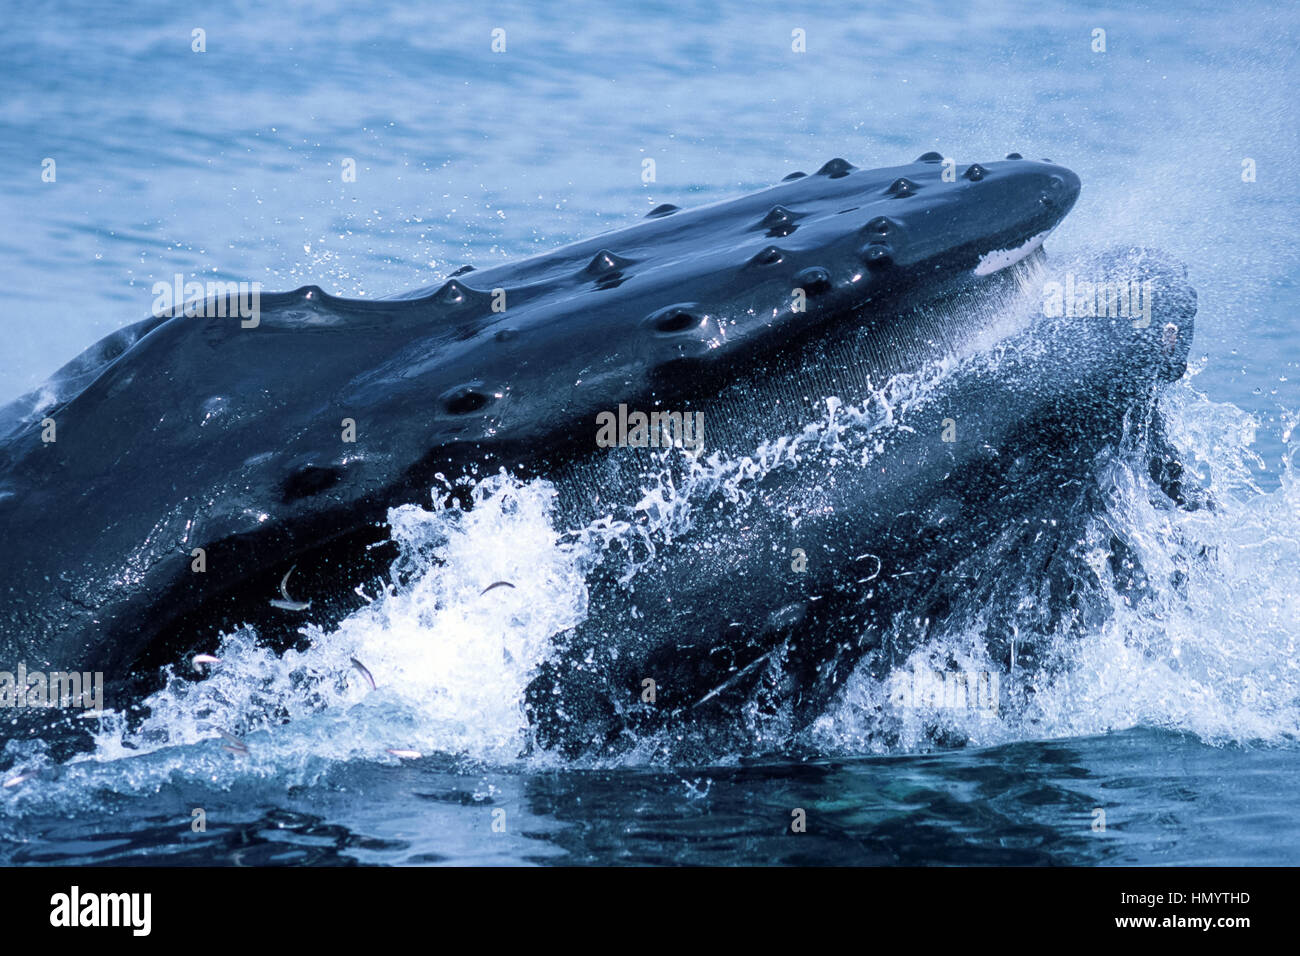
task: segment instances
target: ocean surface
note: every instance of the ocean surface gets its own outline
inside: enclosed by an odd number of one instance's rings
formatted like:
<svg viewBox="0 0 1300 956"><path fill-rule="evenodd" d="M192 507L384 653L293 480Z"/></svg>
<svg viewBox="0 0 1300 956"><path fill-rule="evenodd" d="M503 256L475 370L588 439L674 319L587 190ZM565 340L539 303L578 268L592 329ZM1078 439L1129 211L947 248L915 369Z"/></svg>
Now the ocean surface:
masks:
<svg viewBox="0 0 1300 956"><path fill-rule="evenodd" d="M142 720L95 718L92 750L60 763L35 744L0 740L0 862L229 864L526 863L1300 864L1300 483L1294 454L1300 413L1300 127L1295 106L1300 12L1290 4L1126 3L1085 11L1057 2L786 3L382 4L232 2L213 12L185 3L142 2L123 7L57 2L5 5L0 56L0 404L28 390L97 339L150 313L153 283L184 279L258 281L270 292L313 283L341 296L378 297L432 284L465 263L483 267L634 222L659 203L693 206L761 187L839 155L862 167L902 164L931 149L962 162L1047 155L1082 176L1082 198L1046 245L1051 257L1125 244L1156 246L1185 260L1200 299L1190 373L1162 399L1172 441L1218 507L1189 513L1153 510L1135 479L1109 513L1149 569L1183 568L1185 576L1139 608L1117 595L1107 625L1059 651L1068 663L999 713L932 713L885 738L875 731L868 687L856 685L789 754L718 753L701 766L670 766L642 753L606 763L521 755L523 688L548 639L581 619L583 579L549 522L546 489L520 482L464 522L416 510L394 513L392 534L411 556L433 540L449 570L370 606L281 659L235 633L205 675L180 661ZM456 597L504 575L547 599L483 612ZM247 752L230 751L217 728L240 728ZM372 692L347 667L355 655L380 685ZM926 648L927 660L969 652L965 646ZM801 809L808 832L790 832Z"/></svg>

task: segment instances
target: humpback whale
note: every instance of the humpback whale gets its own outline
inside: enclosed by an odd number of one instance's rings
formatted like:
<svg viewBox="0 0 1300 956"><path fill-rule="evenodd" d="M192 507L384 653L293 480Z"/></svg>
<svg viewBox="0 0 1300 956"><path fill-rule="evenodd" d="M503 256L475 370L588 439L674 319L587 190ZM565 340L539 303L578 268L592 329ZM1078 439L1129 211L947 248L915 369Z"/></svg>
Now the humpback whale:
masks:
<svg viewBox="0 0 1300 956"><path fill-rule="evenodd" d="M597 420L621 407L705 416L705 453L741 454L817 419L830 395L849 405L869 400L881 384L952 355L977 332L961 316L1009 287L1079 197L1079 177L1061 165L1018 157L957 167L930 152L909 165L863 170L840 158L751 194L690 210L661 205L637 225L484 271L465 267L441 283L383 300L344 299L314 286L261 297L255 323L220 301L159 313L106 337L0 413L0 656L38 668L103 671L121 704L151 685L160 667L246 623L272 644L291 644L306 621L329 627L360 604L353 588L386 573L393 558L384 526L388 508L437 496L467 506L470 484L501 469L556 482L559 520L581 525L638 485L649 451L597 443ZM706 522L627 586L594 582L591 621L562 638L528 691L540 746L605 747L627 729L734 703L760 686L810 707L830 694L888 615L922 600L936 610L956 584L943 575L1012 529L1028 535L1025 514L1062 505L1096 455L1150 408L1155 388L1179 375L1190 343L1194 298L1177 266L1139 254L1126 264L1162 289L1156 321L1140 329L1127 320L1043 322L1001 346L997 366L965 365L878 448L815 478L805 468L771 472L736 521ZM661 696L653 709L636 703L641 680L658 675ZM811 572L789 575L789 552L800 547ZM618 623L633 604L640 615L633 635ZM957 440L940 437L952 420Z"/></svg>

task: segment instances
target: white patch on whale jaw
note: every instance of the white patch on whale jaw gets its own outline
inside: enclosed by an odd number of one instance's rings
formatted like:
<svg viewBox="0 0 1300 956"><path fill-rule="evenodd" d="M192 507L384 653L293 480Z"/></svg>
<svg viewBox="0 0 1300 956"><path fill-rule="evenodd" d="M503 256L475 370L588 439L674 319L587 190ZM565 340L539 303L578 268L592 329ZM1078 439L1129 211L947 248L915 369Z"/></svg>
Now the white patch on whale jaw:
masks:
<svg viewBox="0 0 1300 956"><path fill-rule="evenodd" d="M1039 248L1052 230L1048 229L1031 237L1018 247L1004 250L993 250L983 255L974 270L974 274L978 276L988 275L1012 265L1022 260Z"/></svg>

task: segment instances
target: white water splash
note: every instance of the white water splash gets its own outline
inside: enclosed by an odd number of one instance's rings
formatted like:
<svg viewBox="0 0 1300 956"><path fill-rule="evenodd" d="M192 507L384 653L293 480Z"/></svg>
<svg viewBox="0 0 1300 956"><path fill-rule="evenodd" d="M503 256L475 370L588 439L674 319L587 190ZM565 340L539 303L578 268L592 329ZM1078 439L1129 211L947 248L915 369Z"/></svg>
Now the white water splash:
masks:
<svg viewBox="0 0 1300 956"><path fill-rule="evenodd" d="M1168 506L1146 474L1118 461L1104 478L1112 487L1106 513L1095 518L1079 547L1092 554L1111 612L1095 634L1053 636L1044 666L1008 673L990 660L978 629L936 634L918 645L898 670L903 676L936 674L993 675L1000 691L996 715L971 696L899 701L890 697L900 673L878 680L863 666L852 676L843 699L818 721L808 736L811 745L838 753L927 750L943 740L986 746L1028 739L1066 738L1144 726L1191 732L1208 743L1281 742L1300 739L1300 626L1300 481L1289 455L1282 464L1280 488L1263 494L1251 479L1256 422L1233 406L1210 402L1186 381L1166 393L1161 406L1173 443L1214 498L1214 507L1190 512ZM1135 602L1111 580L1106 563L1108 537L1117 530L1133 549L1153 588L1147 599Z"/></svg>

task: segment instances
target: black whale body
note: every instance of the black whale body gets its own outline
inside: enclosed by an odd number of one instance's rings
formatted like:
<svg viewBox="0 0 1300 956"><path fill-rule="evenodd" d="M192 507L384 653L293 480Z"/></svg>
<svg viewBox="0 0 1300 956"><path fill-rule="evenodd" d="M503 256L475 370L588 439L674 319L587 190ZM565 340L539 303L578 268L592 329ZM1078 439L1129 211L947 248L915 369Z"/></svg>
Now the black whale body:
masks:
<svg viewBox="0 0 1300 956"><path fill-rule="evenodd" d="M313 287L262 297L258 324L246 329L236 317L156 316L110 335L57 373L44 388L0 410L1 652L35 667L104 671L122 702L181 652L213 646L220 630L251 622L267 640L291 640L306 619L327 626L353 608L352 587L387 569L385 509L421 499L441 480L505 468L523 475L556 476L566 520L592 518L635 472L594 442L596 414L618 407L710 410L709 446L741 451L760 433L779 434L810 419L833 381L878 382L949 352L970 331L944 317L1009 282L998 252L1033 247L1073 206L1080 184L1063 166L1017 160L961 167L951 183L936 154L908 166L862 171L840 160L757 193L692 211L658 210L642 224L516 263L458 276L443 284L389 300L345 301ZM271 607L280 579L292 567L294 598L314 602L306 614ZM722 414L739 388L762 396L763 417ZM206 551L206 572L190 570L196 547ZM355 421L356 442L342 441L343 419ZM58 426L55 443L40 440L48 418ZM712 687L708 673L682 698ZM1134 404L1125 390L1107 408Z"/></svg>

